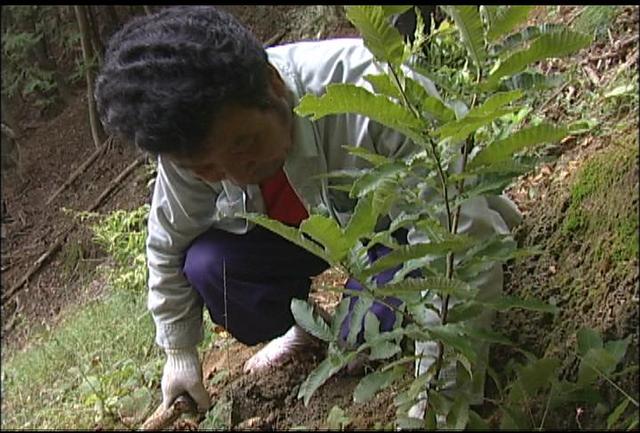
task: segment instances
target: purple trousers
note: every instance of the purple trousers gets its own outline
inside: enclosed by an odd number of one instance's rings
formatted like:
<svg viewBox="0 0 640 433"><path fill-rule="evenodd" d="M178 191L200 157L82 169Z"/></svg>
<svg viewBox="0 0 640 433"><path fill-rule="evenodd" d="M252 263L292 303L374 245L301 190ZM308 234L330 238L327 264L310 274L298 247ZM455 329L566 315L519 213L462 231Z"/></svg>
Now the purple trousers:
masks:
<svg viewBox="0 0 640 433"><path fill-rule="evenodd" d="M244 235L233 234L219 229L211 229L195 239L187 250L183 271L187 279L202 298L214 323L224 327L237 340L248 345L268 341L283 334L295 323L290 307L292 298L307 299L312 278L328 268L328 264L318 257L261 226L256 226ZM395 315L388 307L376 302L371 307L371 311L379 318L382 331L390 330L394 323ZM372 262L390 250L379 244L369 250L369 257ZM379 284L390 280L399 267L381 273L377 277ZM351 313L349 313L341 329L341 338L345 339L348 332ZM346 284L347 289L362 290L362 286L354 279L349 279ZM384 300L396 306L401 302L393 297ZM350 310L357 299L352 297L350 304ZM362 342L362 331L358 339ZM225 297L226 301L226 319L225 314Z"/></svg>

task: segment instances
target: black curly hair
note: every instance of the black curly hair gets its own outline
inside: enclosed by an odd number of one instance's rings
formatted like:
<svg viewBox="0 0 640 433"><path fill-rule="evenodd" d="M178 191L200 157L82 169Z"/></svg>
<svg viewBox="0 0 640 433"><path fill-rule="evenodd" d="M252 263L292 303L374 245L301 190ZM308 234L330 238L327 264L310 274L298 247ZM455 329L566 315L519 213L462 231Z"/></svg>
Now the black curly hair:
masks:
<svg viewBox="0 0 640 433"><path fill-rule="evenodd" d="M193 155L199 151L216 116L229 102L264 109L271 105L268 93L268 63L266 51L260 42L232 15L212 6L178 6L164 9L151 15L138 17L129 22L110 39L103 66L96 80L95 97L100 118L106 130L134 143L140 148L155 154Z"/></svg>

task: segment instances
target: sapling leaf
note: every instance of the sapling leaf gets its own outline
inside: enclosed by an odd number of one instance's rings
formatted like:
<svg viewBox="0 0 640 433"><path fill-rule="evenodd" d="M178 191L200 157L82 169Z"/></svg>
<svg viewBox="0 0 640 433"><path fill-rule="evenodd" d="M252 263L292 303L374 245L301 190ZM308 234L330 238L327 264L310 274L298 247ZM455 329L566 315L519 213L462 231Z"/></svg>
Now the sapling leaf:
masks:
<svg viewBox="0 0 640 433"><path fill-rule="evenodd" d="M349 246L345 241L342 231L337 222L333 219L322 215L314 214L303 221L300 225L300 230L308 235L321 244L329 254L333 263L338 263L343 260L347 252Z"/></svg>
<svg viewBox="0 0 640 433"><path fill-rule="evenodd" d="M425 243L410 245L404 245L373 262L371 266L362 273L366 278L385 270L390 269L409 260L423 257L429 254L445 254L449 252L458 252L463 250L470 246L473 241L469 238L457 234L456 237L442 242Z"/></svg>
<svg viewBox="0 0 640 433"><path fill-rule="evenodd" d="M269 218L263 215L251 213L241 215L245 218L268 229L310 252L323 259L332 265L338 264L333 259L330 254L326 252L316 243L304 237L302 233L297 229L286 225L278 221Z"/></svg>
<svg viewBox="0 0 640 433"><path fill-rule="evenodd" d="M291 310L297 324L312 335L324 341L329 342L333 340L333 334L330 328L322 318L314 314L313 306L306 301L295 298L291 299Z"/></svg>
<svg viewBox="0 0 640 433"><path fill-rule="evenodd" d="M370 351L368 358L371 360L379 360L386 359L390 358L400 352L401 350L400 346L394 342L384 341L377 344L371 346Z"/></svg>
<svg viewBox="0 0 640 433"><path fill-rule="evenodd" d="M372 152L367 149L360 147L350 146L344 145L343 148L347 150L351 154L357 156L364 159L368 161L375 166L378 166L384 163L388 163L393 161L389 158L374 152ZM359 173L360 175L364 174L361 170Z"/></svg>
<svg viewBox="0 0 640 433"><path fill-rule="evenodd" d="M486 35L489 42L494 41L513 31L517 26L527 19L528 15L535 6L509 6L498 11L495 15L490 27L489 28Z"/></svg>
<svg viewBox="0 0 640 433"><path fill-rule="evenodd" d="M349 330L347 338L347 344L352 346L356 344L357 337L359 333L362 329L363 321L364 316L371 306L373 302L372 298L357 297L352 313L349 325Z"/></svg>
<svg viewBox="0 0 640 433"><path fill-rule="evenodd" d="M477 289L462 281L454 279L449 279L443 276L441 277L413 278L391 284L386 284L385 286L375 289L376 296L400 296L407 293L419 293L424 290L429 290L443 296L452 295L459 299L473 299L478 291Z"/></svg>
<svg viewBox="0 0 640 433"><path fill-rule="evenodd" d="M518 32L511 34L500 43L497 43L490 46L488 50L489 54L493 56L499 55L502 57L509 52L517 48L522 44L531 40L543 34L553 32L557 32L566 28L563 24L545 23L540 25L529 26Z"/></svg>
<svg viewBox="0 0 640 433"><path fill-rule="evenodd" d="M545 312L555 314L558 312L558 307L555 306L536 299L530 299L526 300L512 296L502 296L494 301L485 301L481 302L484 306L500 311L505 311L514 308L519 308L527 310Z"/></svg>
<svg viewBox="0 0 640 433"><path fill-rule="evenodd" d="M413 131L422 129L423 124L422 120L415 117L411 111L404 107L395 103L384 95L376 95L361 87L351 84L334 84L328 85L324 94L319 97L310 93L304 96L294 111L301 116L310 116L313 121L332 114L355 113L360 114L398 131L409 137L420 140L419 135Z"/></svg>
<svg viewBox="0 0 640 433"><path fill-rule="evenodd" d="M517 89L525 91L546 90L558 87L563 81L563 77L559 74L542 74L538 72L532 72L526 71L514 75L501 81L499 90L517 90Z"/></svg>
<svg viewBox="0 0 640 433"><path fill-rule="evenodd" d="M591 37L583 34L566 29L561 31L543 34L532 42L529 48L516 52L502 62L495 71L493 71L486 81L486 85L490 86L498 82L502 77L520 72L528 65L549 58L562 57L573 53L589 45L592 41Z"/></svg>
<svg viewBox="0 0 640 433"><path fill-rule="evenodd" d="M530 397L534 397L537 391L544 388L549 385L556 376L557 371L560 365L560 360L553 358L542 358L521 368L518 372L518 381L521 385L523 389Z"/></svg>
<svg viewBox="0 0 640 433"><path fill-rule="evenodd" d="M482 104L472 109L466 114L465 118L470 117L483 117L489 115L505 105L519 99L524 95L522 91L518 90L512 90L514 91L499 92L492 95Z"/></svg>
<svg viewBox="0 0 640 433"><path fill-rule="evenodd" d="M366 342L373 341L380 333L380 323L378 317L370 310L366 312L364 319L364 338Z"/></svg>
<svg viewBox="0 0 640 433"><path fill-rule="evenodd" d="M465 117L459 120L449 122L437 129L435 133L441 141L448 137L453 142L457 142L466 138L467 136L481 127L490 123L506 114L512 113L518 109L516 106L511 108L505 108L496 110L488 114L484 115Z"/></svg>
<svg viewBox="0 0 640 433"><path fill-rule="evenodd" d="M482 22L478 10L476 6L441 6L446 13L455 21L457 29L460 33L461 38L470 56L477 68L482 68L486 55L486 50Z"/></svg>
<svg viewBox="0 0 640 433"><path fill-rule="evenodd" d="M626 352L627 347L631 337L631 335L622 340L607 342L603 348L590 348L582 357L578 371L578 378L577 383L583 385L588 385L602 375L607 375L613 372L615 368Z"/></svg>
<svg viewBox="0 0 640 433"><path fill-rule="evenodd" d="M469 417L467 426L469 430L473 431L486 430L490 430L490 427L487 421L485 421L478 413L473 410L469 410Z"/></svg>
<svg viewBox="0 0 640 433"><path fill-rule="evenodd" d="M344 297L337 306L332 319L331 328L332 340L336 340L338 337L343 323L349 311L350 298Z"/></svg>
<svg viewBox="0 0 640 433"><path fill-rule="evenodd" d="M397 199L396 192L398 185L398 180L393 177L387 177L378 182L373 192L372 203L372 208L373 212L379 215L386 215L389 211L395 200Z"/></svg>
<svg viewBox="0 0 640 433"><path fill-rule="evenodd" d="M298 393L298 399L303 398L304 405L308 406L309 400L317 389L352 360L355 355L355 351L345 355L338 352L330 352L328 356L311 372L300 386Z"/></svg>
<svg viewBox="0 0 640 433"><path fill-rule="evenodd" d="M542 124L522 129L506 138L492 143L478 152L474 158L469 162L468 166L470 170L483 165L487 165L506 160L516 153L525 149L545 143L553 143L559 141L567 135L568 131L563 127L557 127L544 123Z"/></svg>
<svg viewBox="0 0 640 433"><path fill-rule="evenodd" d="M374 75L370 74L365 76L365 80L369 82L372 86L375 92L389 97L394 98L401 102L402 98L402 94L391 78L388 74L384 74Z"/></svg>
<svg viewBox="0 0 640 433"><path fill-rule="evenodd" d="M353 213L344 231L344 245L347 246L354 245L357 240L364 236L369 234L374 231L378 218L378 214L374 211L372 203L373 194L370 194L359 199L356 205Z"/></svg>
<svg viewBox="0 0 640 433"><path fill-rule="evenodd" d="M514 345L514 343L503 335L501 333L469 324L469 322L465 322L465 323L461 325L464 330L465 335L471 336L473 340L482 340L491 343L495 343L510 346Z"/></svg>
<svg viewBox="0 0 640 433"><path fill-rule="evenodd" d="M345 428L350 422L350 417L346 416L344 410L337 406L333 406L328 415L327 420L328 425L331 430L341 430Z"/></svg>
<svg viewBox="0 0 640 433"><path fill-rule="evenodd" d="M447 427L453 430L464 430L469 420L469 403L468 398L465 394L461 394L456 396L455 400L449 411L447 415L446 420Z"/></svg>
<svg viewBox="0 0 640 433"><path fill-rule="evenodd" d="M443 342L447 346L452 347L461 353L473 363L477 361L477 355L473 347L470 343L470 339L463 333L463 328L458 324L448 324L442 325L430 326L425 329L429 335L438 340Z"/></svg>
<svg viewBox="0 0 640 433"><path fill-rule="evenodd" d="M601 337L598 332L591 328L583 327L577 333L577 350L579 355L584 356L589 350L593 348L597 349L603 347L603 341Z"/></svg>
<svg viewBox="0 0 640 433"><path fill-rule="evenodd" d="M376 393L390 385L404 374L405 370L402 366L397 366L393 368L385 371L375 371L362 378L354 390L353 397L353 401L356 403L363 403L370 400Z"/></svg>
<svg viewBox="0 0 640 433"><path fill-rule="evenodd" d="M619 419L626 409L630 401L628 398L625 398L611 413L607 418L607 429L610 430L615 426Z"/></svg>
<svg viewBox="0 0 640 433"><path fill-rule="evenodd" d="M408 5L385 5L381 7L384 17L388 17L392 15L397 15L402 14L412 8L414 6Z"/></svg>
<svg viewBox="0 0 640 433"><path fill-rule="evenodd" d="M377 188L388 179L395 179L406 171L406 166L403 164L395 162L390 162L377 166L368 173L362 176L354 182L350 194L351 197L361 197Z"/></svg>
<svg viewBox="0 0 640 433"><path fill-rule="evenodd" d="M391 10L381 6L346 6L346 17L359 31L364 41L365 46L369 49L377 60L389 62L393 64L400 64L404 62L409 52L405 50L404 40L403 37L397 29L391 25L387 15Z"/></svg>

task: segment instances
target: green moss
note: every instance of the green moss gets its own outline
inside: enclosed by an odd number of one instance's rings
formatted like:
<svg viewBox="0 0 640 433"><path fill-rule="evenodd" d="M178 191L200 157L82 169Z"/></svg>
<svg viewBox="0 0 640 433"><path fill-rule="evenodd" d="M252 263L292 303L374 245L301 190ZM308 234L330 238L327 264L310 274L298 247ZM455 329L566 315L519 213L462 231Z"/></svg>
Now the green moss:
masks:
<svg viewBox="0 0 640 433"><path fill-rule="evenodd" d="M634 168L638 158L638 148L620 145L598 155L589 160L576 175L570 194L570 203L563 221L563 232L577 240L589 241L594 247L594 255L599 258L609 257L616 262L633 259L638 253L638 233L639 229L637 207L638 200L637 183L637 173Z"/></svg>

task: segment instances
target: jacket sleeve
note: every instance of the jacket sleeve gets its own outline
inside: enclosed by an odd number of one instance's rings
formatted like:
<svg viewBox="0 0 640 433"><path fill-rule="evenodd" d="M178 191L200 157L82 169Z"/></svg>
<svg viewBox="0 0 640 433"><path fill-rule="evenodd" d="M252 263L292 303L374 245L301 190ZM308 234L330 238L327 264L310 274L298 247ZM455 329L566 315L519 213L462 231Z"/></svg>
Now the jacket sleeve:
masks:
<svg viewBox="0 0 640 433"><path fill-rule="evenodd" d="M179 169L168 160L159 156L157 174L148 222L148 232L146 244L149 275L148 286L148 308L152 315L156 326L156 343L163 348L181 348L196 346L203 339L202 322L202 301L199 295L189 284L182 271L186 249L194 238L205 231L212 225L216 211L216 192L212 185L203 182L184 170Z"/></svg>

